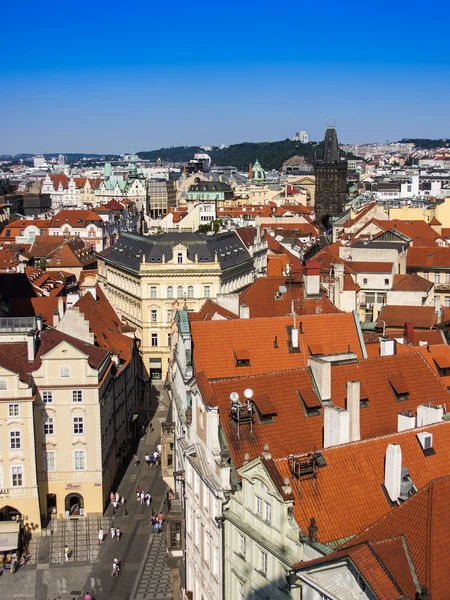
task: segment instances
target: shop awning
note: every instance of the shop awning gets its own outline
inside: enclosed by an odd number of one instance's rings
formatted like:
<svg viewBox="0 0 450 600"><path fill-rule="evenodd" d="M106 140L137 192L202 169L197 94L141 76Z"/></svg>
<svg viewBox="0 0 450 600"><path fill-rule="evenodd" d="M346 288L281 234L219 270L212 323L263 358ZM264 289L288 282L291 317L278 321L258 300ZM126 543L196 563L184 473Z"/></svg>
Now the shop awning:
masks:
<svg viewBox="0 0 450 600"><path fill-rule="evenodd" d="M18 549L18 540L20 529L20 523L13 521L4 521L0 523L0 551L3 552Z"/></svg>

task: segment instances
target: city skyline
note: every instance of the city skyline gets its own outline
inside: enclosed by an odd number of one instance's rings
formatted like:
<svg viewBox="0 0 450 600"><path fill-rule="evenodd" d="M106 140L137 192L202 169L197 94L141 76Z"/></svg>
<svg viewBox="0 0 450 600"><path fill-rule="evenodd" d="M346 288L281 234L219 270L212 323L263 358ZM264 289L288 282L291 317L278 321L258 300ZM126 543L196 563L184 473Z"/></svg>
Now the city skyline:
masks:
<svg viewBox="0 0 450 600"><path fill-rule="evenodd" d="M300 129L307 129L310 139L321 140L326 123L336 121L341 144L393 141L408 137L440 138L450 136L450 119L446 103L450 88L450 49L445 45L449 6L440 0L434 6L433 14L415 12L403 1L389 7L389 17L381 10L374 15L372 7L347 2L347 13L328 1L320 7L299 7L291 2L274 14L232 3L200 12L181 11L182 4L172 5L173 20L169 20L164 6L148 6L138 2L127 12L117 3L78 6L76 13L68 6L59 6L57 15L43 15L40 7L26 2L21 19L21 44L12 29L4 31L4 48L9 48L0 58L0 69L7 93L0 98L3 132L0 141L0 153L68 151L118 154L133 148L137 151L180 145L219 144L287 139ZM5 7L5 22L15 17L11 6ZM423 42L419 33L427 29L434 33ZM394 24L402 24L396 34Z"/></svg>

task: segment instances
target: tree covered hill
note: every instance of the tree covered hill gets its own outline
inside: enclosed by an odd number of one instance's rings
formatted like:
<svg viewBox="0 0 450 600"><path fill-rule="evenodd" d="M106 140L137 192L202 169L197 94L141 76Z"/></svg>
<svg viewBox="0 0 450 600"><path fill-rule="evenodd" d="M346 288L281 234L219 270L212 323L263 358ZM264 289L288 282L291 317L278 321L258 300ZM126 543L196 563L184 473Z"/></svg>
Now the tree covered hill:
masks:
<svg viewBox="0 0 450 600"><path fill-rule="evenodd" d="M280 170L284 161L296 155L304 157L306 161L312 163L316 152L319 158L322 153L322 142L318 143L311 142L307 144L303 144L287 139L282 141L272 142L246 142L232 145L223 149L215 148L207 153L211 158L213 164L235 166L240 170L247 171L249 163L254 163L257 159L266 170L275 169ZM182 147L162 148L158 150L142 152L137 152L141 159L153 161L160 157L163 162L186 162L194 157L195 153L204 152L198 147L192 146L190 147Z"/></svg>
<svg viewBox="0 0 450 600"><path fill-rule="evenodd" d="M413 138L405 138L401 140L401 143L413 143L417 148L429 150L446 147L446 148L450 147L450 140L443 138L435 140L431 139Z"/></svg>

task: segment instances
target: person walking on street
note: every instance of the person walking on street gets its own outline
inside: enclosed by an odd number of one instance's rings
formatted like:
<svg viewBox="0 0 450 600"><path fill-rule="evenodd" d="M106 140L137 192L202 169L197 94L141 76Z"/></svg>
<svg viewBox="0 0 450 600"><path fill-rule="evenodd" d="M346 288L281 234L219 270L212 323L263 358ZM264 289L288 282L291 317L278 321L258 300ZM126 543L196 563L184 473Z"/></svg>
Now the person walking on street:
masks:
<svg viewBox="0 0 450 600"><path fill-rule="evenodd" d="M152 499L152 498L149 492L147 492L146 497L146 505L149 506L150 506Z"/></svg>
<svg viewBox="0 0 450 600"><path fill-rule="evenodd" d="M113 564L112 575L113 576L118 576L120 567L119 562L117 558L114 558Z"/></svg>
<svg viewBox="0 0 450 600"><path fill-rule="evenodd" d="M111 490L110 497L110 501L113 502L115 498L115 496L113 492Z"/></svg>
<svg viewBox="0 0 450 600"><path fill-rule="evenodd" d="M139 466L140 462L139 456L136 454L135 453L134 458L135 466Z"/></svg>
<svg viewBox="0 0 450 600"><path fill-rule="evenodd" d="M117 527L115 531L115 534L117 541L120 541L121 536L121 532L119 527Z"/></svg>
<svg viewBox="0 0 450 600"><path fill-rule="evenodd" d="M136 491L137 501L141 500L140 499L140 490L139 486L136 487Z"/></svg>
<svg viewBox="0 0 450 600"><path fill-rule="evenodd" d="M162 447L160 443L157 445L157 449L158 455L161 455Z"/></svg>
<svg viewBox="0 0 450 600"><path fill-rule="evenodd" d="M17 562L17 561L14 555L11 561L11 566L10 571L11 569L11 574L14 574L16 570Z"/></svg>
<svg viewBox="0 0 450 600"><path fill-rule="evenodd" d="M119 503L120 499L120 495L118 491L117 491L115 495L115 499L116 503Z"/></svg>
<svg viewBox="0 0 450 600"><path fill-rule="evenodd" d="M125 498L122 494L121 500L120 500L122 505L126 504L125 503Z"/></svg>
<svg viewBox="0 0 450 600"><path fill-rule="evenodd" d="M102 528L100 528L98 534L98 539L99 545L103 544L104 538L104 532Z"/></svg>
<svg viewBox="0 0 450 600"><path fill-rule="evenodd" d="M145 455L145 460L147 467L150 466L150 456L147 452Z"/></svg>
<svg viewBox="0 0 450 600"><path fill-rule="evenodd" d="M64 550L65 560L68 561L69 559L69 548L67 544L66 544L64 548Z"/></svg>
<svg viewBox="0 0 450 600"><path fill-rule="evenodd" d="M142 506L144 502L144 499L145 495L143 491L141 491L140 496L140 502Z"/></svg>
<svg viewBox="0 0 450 600"><path fill-rule="evenodd" d="M111 532L110 530L111 536L111 537L113 540L116 534L116 531L114 527L111 527Z"/></svg>
<svg viewBox="0 0 450 600"><path fill-rule="evenodd" d="M84 600L93 600L92 597L89 592L86 592L86 594L84 598Z"/></svg>

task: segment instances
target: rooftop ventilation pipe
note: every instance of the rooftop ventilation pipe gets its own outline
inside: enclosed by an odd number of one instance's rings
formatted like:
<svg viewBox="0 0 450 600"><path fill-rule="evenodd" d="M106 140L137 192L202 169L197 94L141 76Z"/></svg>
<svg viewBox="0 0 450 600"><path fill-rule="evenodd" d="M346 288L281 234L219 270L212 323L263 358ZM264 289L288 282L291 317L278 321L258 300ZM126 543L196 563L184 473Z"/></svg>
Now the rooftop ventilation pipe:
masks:
<svg viewBox="0 0 450 600"><path fill-rule="evenodd" d="M385 463L385 470L384 485L390 499L393 503L397 503L401 492L401 486L402 454L400 444L389 444L386 452Z"/></svg>

